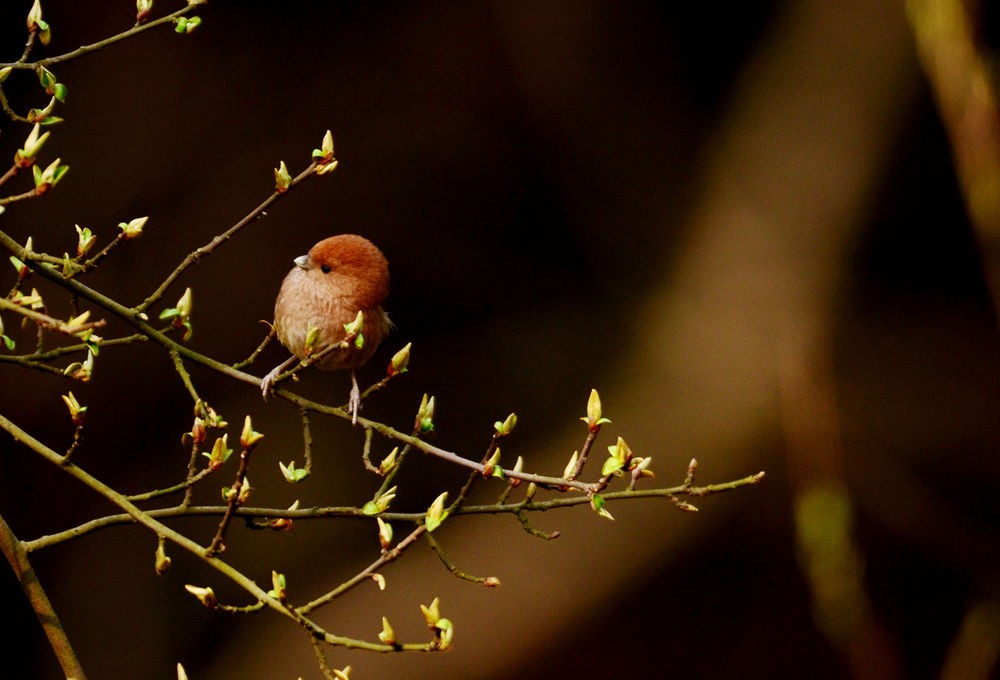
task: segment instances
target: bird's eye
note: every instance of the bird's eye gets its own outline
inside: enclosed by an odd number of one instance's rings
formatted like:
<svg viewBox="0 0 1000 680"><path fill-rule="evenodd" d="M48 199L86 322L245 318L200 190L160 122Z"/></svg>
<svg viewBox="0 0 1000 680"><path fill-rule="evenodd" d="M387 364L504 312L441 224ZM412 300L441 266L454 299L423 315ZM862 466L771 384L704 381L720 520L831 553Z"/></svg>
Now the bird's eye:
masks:
<svg viewBox="0 0 1000 680"><path fill-rule="evenodd" d="M330 266L326 264L322 264L320 268L323 273L326 274L330 273L331 269L331 267Z"/></svg>

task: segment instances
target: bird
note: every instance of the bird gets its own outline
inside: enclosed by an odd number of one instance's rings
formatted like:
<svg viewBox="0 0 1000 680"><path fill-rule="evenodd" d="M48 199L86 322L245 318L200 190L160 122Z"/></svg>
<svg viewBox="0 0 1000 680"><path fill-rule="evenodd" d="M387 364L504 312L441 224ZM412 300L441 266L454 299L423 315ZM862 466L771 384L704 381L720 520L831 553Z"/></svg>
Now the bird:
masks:
<svg viewBox="0 0 1000 680"><path fill-rule="evenodd" d="M332 371L350 370L352 386L348 405L355 425L360 404L360 395L355 370L371 358L393 326L382 306L389 293L389 277L388 262L380 250L366 238L356 234L340 234L320 240L306 254L295 258L293 267L284 278L275 302L273 330L281 344L293 354L290 358L270 371L260 382L265 401L275 379L295 361L318 355L316 367ZM357 320L359 311L364 315L359 333L350 333L344 327Z"/></svg>

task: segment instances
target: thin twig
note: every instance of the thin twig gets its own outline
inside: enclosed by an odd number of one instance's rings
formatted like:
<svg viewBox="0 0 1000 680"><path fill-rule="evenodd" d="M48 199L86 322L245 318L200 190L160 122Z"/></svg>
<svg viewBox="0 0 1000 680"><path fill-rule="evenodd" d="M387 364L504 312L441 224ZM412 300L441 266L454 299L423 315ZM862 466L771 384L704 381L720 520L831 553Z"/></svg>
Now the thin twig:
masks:
<svg viewBox="0 0 1000 680"><path fill-rule="evenodd" d="M590 499L584 495L558 497L544 500L525 500L515 503L479 505L464 505L448 516L513 514L524 524L531 534L553 539L558 533L548 534L527 528L527 512L541 512L590 504ZM606 502L643 499L669 499L681 496L701 497L757 484L764 479L766 473L760 472L737 480L695 487L681 485L672 487L607 492L602 496ZM238 517L266 519L281 518L296 520L316 520L334 517L367 521L374 521L374 517L366 514L358 507L334 506L290 509L284 508L261 508L241 506L233 513ZM79 538L102 529L136 522L131 514L116 514L102 517L64 531L22 542L29 552L39 550ZM218 516L226 512L228 506L178 506L146 510L144 514L150 518L171 519L183 517ZM387 511L377 515L385 521L419 523L425 519L426 511L408 513Z"/></svg>
<svg viewBox="0 0 1000 680"><path fill-rule="evenodd" d="M269 197L238 222L224 232L216 236L205 245L190 252L184 259L166 278L151 295L144 300L135 308L135 312L143 312L162 297L171 284L185 271L191 266L197 263L202 257L212 254L217 248L230 239L239 231L247 225L264 216L267 208L308 177L313 174L318 166L316 162L312 162L308 167L296 176L285 190L272 193Z"/></svg>
<svg viewBox="0 0 1000 680"><path fill-rule="evenodd" d="M273 328L269 324L269 332L255 350L250 354L248 358L242 361L232 364L232 368L239 370L244 368L254 362L259 354L265 349L275 336Z"/></svg>
<svg viewBox="0 0 1000 680"><path fill-rule="evenodd" d="M574 480L581 474L583 470L593 443L595 441L600 429L600 425L596 424L592 427L588 428L588 433L584 443L581 448L578 456L576 464L572 472L568 475L567 479Z"/></svg>
<svg viewBox="0 0 1000 680"><path fill-rule="evenodd" d="M85 323L73 324L57 319L48 315L20 305L5 298L0 298L0 308L12 311L25 317L47 329L72 336L76 336L85 331L103 327L107 322L102 319Z"/></svg>
<svg viewBox="0 0 1000 680"><path fill-rule="evenodd" d="M300 409L300 416L302 425L303 439L304 469L308 474L311 470L312 464L312 447L313 441L311 433L310 420L310 414L307 408Z"/></svg>
<svg viewBox="0 0 1000 680"><path fill-rule="evenodd" d="M381 556L364 569L359 572L353 577L319 598L297 608L298 613L305 615L330 602L359 584L371 578L377 571L396 559L422 535L426 532L426 528L421 524L392 548L383 552Z"/></svg>
<svg viewBox="0 0 1000 680"><path fill-rule="evenodd" d="M0 63L0 68L7 67L23 70L36 70L40 67L46 67L55 64L69 61L132 37L158 26L168 23L195 10L198 5L204 4L204 0L189 1L184 7L157 19L135 26L123 32L91 44L85 45L66 53L37 60L33 62L27 62L35 37L35 32L30 33L24 52L18 61L10 63Z"/></svg>
<svg viewBox="0 0 1000 680"><path fill-rule="evenodd" d="M184 366L183 362L179 354L176 350L170 350L169 354L172 360L176 370L193 401L198 404L201 400L187 370Z"/></svg>
<svg viewBox="0 0 1000 680"><path fill-rule="evenodd" d="M448 571L455 576L463 580L492 587L498 586L500 582L498 578L494 576L489 576L485 577L472 575L460 569L453 563L449 559L441 546L433 537L431 532L425 532L423 536L433 551Z"/></svg>
<svg viewBox="0 0 1000 680"><path fill-rule="evenodd" d="M240 462L234 482L228 491L229 495L227 507L214 538L205 553L209 557L215 556L225 550L224 540L227 529L236 509L240 503L241 492L246 480L246 474L248 469L249 457L251 449L245 447L241 450Z"/></svg>

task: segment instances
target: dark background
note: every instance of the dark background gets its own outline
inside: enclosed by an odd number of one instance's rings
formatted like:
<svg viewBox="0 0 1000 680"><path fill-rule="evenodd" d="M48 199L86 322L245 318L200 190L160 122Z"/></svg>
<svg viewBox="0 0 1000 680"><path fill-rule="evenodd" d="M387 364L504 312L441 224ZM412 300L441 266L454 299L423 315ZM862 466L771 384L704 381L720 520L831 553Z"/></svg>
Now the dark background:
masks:
<svg viewBox="0 0 1000 680"><path fill-rule="evenodd" d="M392 266L389 310L398 330L360 375L371 383L397 347L414 342L412 372L365 404L364 414L405 429L424 391L437 397L437 444L478 459L496 420L519 413L508 456L524 455L532 469L556 474L585 435L579 422L591 387L599 387L610 419L600 447L622 434L641 455L653 455L658 484L677 484L694 455L706 484L767 470L763 485L697 501L698 515L652 501L612 505L613 524L584 509L538 515L535 524L564 534L552 543L530 538L511 517L463 520L441 530L440 540L461 569L502 579L496 592L455 580L419 545L386 571L388 591L353 593L319 620L337 633L374 639L384 613L407 640L424 637L418 606L438 594L457 631L457 648L446 655L329 654L332 666L354 665L355 677L546 678L666 674L694 677L938 677L967 611L997 596L998 365L995 314L951 164L947 139L913 53L901 4L744 2L732 7L635 1L615 3L250 3L212 0L192 36L161 28L52 69L70 91L41 162L60 157L72 170L48 198L12 205L0 219L6 233L57 255L76 246L75 224L91 227L104 244L122 220L149 215L145 236L110 258L87 282L129 305L141 301L192 250L237 221L269 194L279 160L298 173L328 128L334 132L339 169L302 185L176 283L165 304L194 288L194 349L231 363L245 357L260 341L278 287L293 258L332 233L359 232L381 246ZM246 601L179 549L167 576L153 574L154 538L136 528L115 528L31 556L91 678L170 678L178 661L196 678L319 678L306 636L271 613L236 618L207 611L182 590L185 583L212 585L226 601ZM4 414L59 451L73 434L59 396L70 389L91 409L79 465L127 493L176 480L188 458L179 436L190 427L191 401L162 351L141 345L102 351L92 383L82 385L0 363ZM789 381L825 393L807 378L829 368L835 415L834 487L847 490L864 603L879 634L841 641L816 621L793 512L813 481L811 459L790 445L788 367L807 365ZM246 412L266 436L250 475L261 506L361 504L377 485L358 462L362 436L339 421L316 421L316 470L308 482L292 489L278 479L276 461L302 460L297 412L281 402L262 403L255 389L194 369L199 392L237 427ZM226 557L263 585L274 568L287 574L299 602L353 574L378 554L372 527L348 522L301 522L287 535L232 530ZM109 512L109 505L5 437L0 442L0 511L21 538L31 539ZM62 53L129 27L133 4L45 1L54 39L35 55ZM8 677L61 677L37 623L9 574L2 578L9 629L2 642ZM418 508L465 476L445 465L420 459L401 481L400 508ZM1 61L18 58L29 2L5 2L0 12ZM347 398L347 376L305 375L299 389L329 402ZM31 77L14 75L4 89L18 111L44 104ZM28 128L3 121L0 158L18 148ZM205 542L215 530L211 520L176 524ZM272 346L254 368L259 376L286 356ZM68 315L68 301L50 290L49 311ZM208 482L199 500L213 503L222 481Z"/></svg>

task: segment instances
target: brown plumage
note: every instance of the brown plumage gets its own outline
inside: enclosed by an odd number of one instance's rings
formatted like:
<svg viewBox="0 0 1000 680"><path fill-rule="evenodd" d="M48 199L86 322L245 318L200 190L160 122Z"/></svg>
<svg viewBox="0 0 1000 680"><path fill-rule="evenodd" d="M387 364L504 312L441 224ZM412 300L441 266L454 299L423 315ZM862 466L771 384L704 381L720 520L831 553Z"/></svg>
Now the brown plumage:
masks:
<svg viewBox="0 0 1000 680"><path fill-rule="evenodd" d="M332 350L315 363L323 370L350 370L352 382L350 406L355 423L360 396L354 371L368 360L389 332L391 324L381 305L388 295L389 285L388 263L379 249L366 239L355 234L342 234L319 241L306 255L294 259L295 266L285 277L275 303L274 328L279 341L293 353L291 358L271 371L262 381L262 392L266 399L274 378L298 359L306 358L306 339L311 327L318 328L318 336L312 348L313 356L331 345L342 342L346 337L345 325L354 321L359 310L364 313L363 345L360 349L352 343L348 347Z"/></svg>

